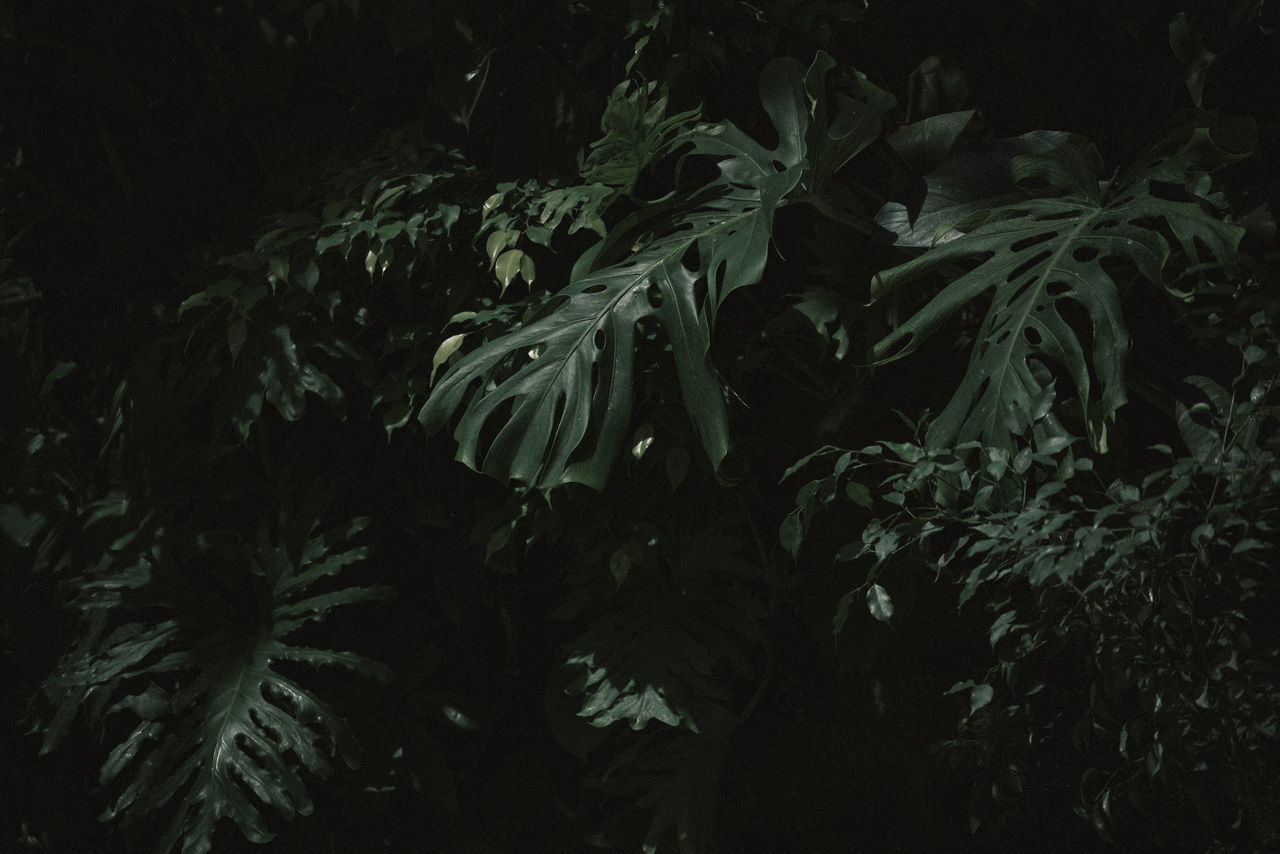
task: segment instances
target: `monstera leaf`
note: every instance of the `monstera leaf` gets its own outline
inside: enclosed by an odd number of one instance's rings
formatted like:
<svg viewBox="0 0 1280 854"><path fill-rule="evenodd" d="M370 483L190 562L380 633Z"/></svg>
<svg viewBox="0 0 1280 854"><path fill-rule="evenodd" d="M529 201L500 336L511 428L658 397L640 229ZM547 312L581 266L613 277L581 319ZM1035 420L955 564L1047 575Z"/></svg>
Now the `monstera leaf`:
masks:
<svg viewBox="0 0 1280 854"><path fill-rule="evenodd" d="M807 120L801 67L793 61L774 61L763 71L760 97L780 136L776 149L765 149L729 122L699 126L677 140L692 146L688 156L717 157L720 176L694 194L653 238L640 240L633 254L618 263L584 273L558 293L539 316L466 355L438 385L419 415L428 432L438 431L466 402L455 435L459 443L458 460L494 476L546 487L574 481L601 488L630 429L636 328L643 319L655 320L670 343L685 405L707 455L717 465L729 450L723 391L707 358L715 311L730 292L760 280L766 263L775 208L802 177Z"/></svg>
<svg viewBox="0 0 1280 854"><path fill-rule="evenodd" d="M608 773L601 778L587 780L589 786L600 789L616 809L601 831L611 848L649 852L697 852L715 849L718 811L721 807L721 779L737 721L726 711L718 710L715 715L705 719L703 732L676 731L643 733L636 737L637 744L609 767Z"/></svg>
<svg viewBox="0 0 1280 854"><path fill-rule="evenodd" d="M673 554L669 577L655 571L640 584L622 589L607 611L592 618L586 631L573 643L565 665L577 678L567 692L583 696L578 716L600 728L623 720L638 731L654 720L698 732L702 716L729 698L733 678L748 678L753 672L750 650L757 643L762 610L745 586L756 570L735 554L741 546L732 537L705 532L683 540L681 549Z"/></svg>
<svg viewBox="0 0 1280 854"><path fill-rule="evenodd" d="M230 817L253 842L272 838L260 805L268 805L286 818L313 811L301 771L326 778L336 757L351 767L356 761L355 743L343 722L324 701L274 666L278 661L337 666L369 676L386 676L386 668L352 653L290 645L285 638L308 623L324 619L338 606L386 596L386 589L353 587L317 593L316 584L366 556L364 547L336 550L367 524L358 520L307 541L296 565L283 547L251 549L226 532L209 532L209 548L257 571L220 570L225 576L256 587L259 613L246 616L192 579L176 578L162 544L132 549L128 560L118 548L107 557L118 565L89 580L79 602L89 616L90 629L45 686L61 707L46 735L45 751L54 748L78 708L85 708L95 727L127 715L131 728L102 765L100 779L104 787L125 779L103 820L122 815L126 822L169 807L170 821L156 848L165 854L180 844L183 854L210 852L217 820ZM168 605L175 615L168 619L110 622L113 615L134 613L129 604L151 608Z"/></svg>
<svg viewBox="0 0 1280 854"><path fill-rule="evenodd" d="M1113 271L1123 265L1148 282L1172 288L1165 274L1178 249L1188 270L1201 266L1201 246L1222 263L1229 263L1243 230L1223 222L1194 202L1170 200L1182 184L1203 180L1208 170L1247 155L1253 146L1249 127L1192 115L1165 129L1135 167L1114 182L1100 182L1100 160L1094 148L1076 137L1053 149L1013 157L1009 168L1015 184L1038 190L1037 196L1001 202L949 224L955 232L913 260L877 275L872 296L878 299L933 271L960 263L971 267L873 347L876 359L887 361L909 354L959 310L985 294L991 300L963 381L927 433L927 444L941 448L977 439L987 446L1013 449L1014 438L1038 422L1048 427L1045 439L1063 433L1050 414L1055 395L1053 365L1073 383L1093 446L1106 450L1106 423L1126 400L1124 366L1129 343ZM912 224L899 220L899 237L912 235Z"/></svg>

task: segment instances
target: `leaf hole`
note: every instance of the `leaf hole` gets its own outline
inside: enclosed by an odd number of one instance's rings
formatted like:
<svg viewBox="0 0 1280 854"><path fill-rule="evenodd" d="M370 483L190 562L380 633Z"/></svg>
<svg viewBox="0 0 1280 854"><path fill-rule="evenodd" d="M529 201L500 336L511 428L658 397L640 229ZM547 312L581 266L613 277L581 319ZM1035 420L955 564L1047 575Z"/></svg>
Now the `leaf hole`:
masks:
<svg viewBox="0 0 1280 854"><path fill-rule="evenodd" d="M1057 237L1057 234L1053 232L1047 232L1023 238L1016 241L1010 247L1011 251L1015 253L1019 253L1034 246L1044 243Z"/></svg>
<svg viewBox="0 0 1280 854"><path fill-rule="evenodd" d="M1023 335L1027 342L1034 347L1040 346L1043 342L1043 338L1039 331L1033 326L1028 326L1024 328Z"/></svg>
<svg viewBox="0 0 1280 854"><path fill-rule="evenodd" d="M1041 222L1049 222L1066 220L1075 218L1081 215L1082 211L1073 209L1050 214L1035 216L1035 220Z"/></svg>
<svg viewBox="0 0 1280 854"><path fill-rule="evenodd" d="M651 282L646 289L646 297L651 308L656 309L660 308L664 302L664 297L660 289L656 283Z"/></svg>
<svg viewBox="0 0 1280 854"><path fill-rule="evenodd" d="M608 289L604 284L594 284L588 286L582 290L582 293L587 294L596 294L604 292Z"/></svg>
<svg viewBox="0 0 1280 854"><path fill-rule="evenodd" d="M1031 258L1014 268L1006 277L1006 281L1011 283L1019 279L1049 258L1051 254L1048 250L1037 253Z"/></svg>
<svg viewBox="0 0 1280 854"><path fill-rule="evenodd" d="M696 281L694 285L694 305L700 307L706 304L708 292L707 276L700 276Z"/></svg>
<svg viewBox="0 0 1280 854"><path fill-rule="evenodd" d="M607 337L603 329L597 328L593 337L593 343L597 350L602 351L606 350Z"/></svg>
<svg viewBox="0 0 1280 854"><path fill-rule="evenodd" d="M682 261L687 269L697 271L701 269L702 262L701 257L697 243L693 242L688 247L682 257Z"/></svg>
<svg viewBox="0 0 1280 854"><path fill-rule="evenodd" d="M1046 286L1046 294L1055 299L1070 293L1070 287L1067 283L1060 280L1052 280ZM1044 304L1037 306L1037 310L1044 309Z"/></svg>
<svg viewBox="0 0 1280 854"><path fill-rule="evenodd" d="M1096 259L1100 253L1096 248L1089 246L1081 246L1074 249L1072 254L1073 259L1081 263L1087 263Z"/></svg>

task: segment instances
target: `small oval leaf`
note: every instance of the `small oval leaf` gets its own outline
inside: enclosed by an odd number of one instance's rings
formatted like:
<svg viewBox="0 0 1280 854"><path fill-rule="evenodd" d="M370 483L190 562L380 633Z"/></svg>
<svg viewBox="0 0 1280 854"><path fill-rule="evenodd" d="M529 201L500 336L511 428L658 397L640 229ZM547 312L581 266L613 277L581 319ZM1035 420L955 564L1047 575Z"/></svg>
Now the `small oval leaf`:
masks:
<svg viewBox="0 0 1280 854"><path fill-rule="evenodd" d="M793 557L797 556L803 536L803 525L797 513L793 512L784 518L780 526L779 537L782 545Z"/></svg>
<svg viewBox="0 0 1280 854"><path fill-rule="evenodd" d="M524 254L521 250L512 249L502 254L495 263L495 273L498 277L504 292L516 276L520 274L521 264Z"/></svg>
<svg viewBox="0 0 1280 854"><path fill-rule="evenodd" d="M227 335L228 345L233 361L236 359L247 337L247 320L243 317L239 317L232 321L228 328Z"/></svg>
<svg viewBox="0 0 1280 854"><path fill-rule="evenodd" d="M970 697L970 714L973 714L990 703L994 695L994 690L992 686L987 684L978 684L973 686Z"/></svg>
<svg viewBox="0 0 1280 854"><path fill-rule="evenodd" d="M432 361L432 369L429 384L434 385L436 374L439 368L443 365L458 351L466 336L466 332L447 337L438 347Z"/></svg>
<svg viewBox="0 0 1280 854"><path fill-rule="evenodd" d="M894 605L887 591L880 584L873 584L867 591L867 603L870 614L876 619L882 622L888 623L894 612Z"/></svg>

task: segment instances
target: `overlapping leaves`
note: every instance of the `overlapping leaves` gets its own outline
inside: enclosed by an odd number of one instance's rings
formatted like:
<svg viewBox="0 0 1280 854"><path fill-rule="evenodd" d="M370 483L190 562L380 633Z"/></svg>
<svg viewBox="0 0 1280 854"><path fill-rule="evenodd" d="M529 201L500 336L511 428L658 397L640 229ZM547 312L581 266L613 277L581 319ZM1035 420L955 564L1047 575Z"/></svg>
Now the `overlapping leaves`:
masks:
<svg viewBox="0 0 1280 854"><path fill-rule="evenodd" d="M778 146L767 150L729 122L698 126L677 137L674 144L691 146L686 156L717 158L719 177L679 201L664 203L672 211L661 224L636 216L631 224L644 223L649 236L641 234L630 257L592 270L590 264L534 318L465 356L438 386L419 416L430 431L438 430L461 408L463 413L455 431L460 461L495 476L547 487L574 481L601 488L630 429L637 325L655 320L671 347L685 407L711 463L719 465L729 446L724 393L707 357L716 311L732 290L759 282L767 262L774 212L805 174L809 114L803 68L792 60L776 60L762 73L761 100L778 133ZM832 172L866 143L889 101L882 97L829 134L824 126L825 169ZM829 65L815 66L808 86L823 86Z"/></svg>
<svg viewBox="0 0 1280 854"><path fill-rule="evenodd" d="M919 257L878 275L872 293L878 299L925 275L957 263L973 265L874 347L875 357L886 360L909 354L961 309L986 294L991 299L966 374L945 409L930 426L927 444L941 448L973 440L1011 451L1014 438L1044 419L1046 440L1062 434L1050 416L1055 397L1055 370L1063 371L1075 390L1092 443L1101 450L1106 448L1106 424L1125 401L1125 358L1129 341L1121 313L1121 295L1112 272L1125 267L1151 283L1171 288L1168 271L1175 259L1192 269L1200 265L1202 248L1221 263L1229 263L1242 232L1191 201L1170 201L1170 185L1186 184L1225 163L1246 155L1253 146L1246 128L1192 116L1170 126L1130 171L1114 182L1102 182L1097 152L1076 137L1051 150L1015 156L1010 165L1012 179L1028 190L1025 199L999 199L997 205L949 224L956 230ZM894 228L904 237L914 226L900 220Z"/></svg>
<svg viewBox="0 0 1280 854"><path fill-rule="evenodd" d="M654 720L699 732L701 715L729 699L732 678L748 678L753 672L750 650L759 638L758 620L764 614L745 586L756 570L733 553L740 547L732 538L710 533L690 538L673 557L667 582L656 571L645 576L643 586L625 588L616 605L592 620L587 631L573 643L565 664L577 677L570 691L583 697L578 715L599 728L624 720L639 731Z"/></svg>
<svg viewBox="0 0 1280 854"><path fill-rule="evenodd" d="M621 262L584 274L557 295L548 311L467 355L438 385L419 417L428 430L437 430L453 415L478 381L456 430L459 460L497 477L547 486L574 481L601 488L630 427L636 327L645 318L657 320L671 345L686 406L708 456L717 464L729 450L723 393L707 359L715 309L732 289L757 282L763 273L774 210L786 192L797 184L802 167L804 121L800 73L794 63L774 62L765 71L761 89L766 109L780 130L778 148L768 151L730 123L702 126L682 137L696 154L720 157L720 176L698 194L703 204L675 213L669 228ZM708 295L700 299L695 286L704 280Z"/></svg>

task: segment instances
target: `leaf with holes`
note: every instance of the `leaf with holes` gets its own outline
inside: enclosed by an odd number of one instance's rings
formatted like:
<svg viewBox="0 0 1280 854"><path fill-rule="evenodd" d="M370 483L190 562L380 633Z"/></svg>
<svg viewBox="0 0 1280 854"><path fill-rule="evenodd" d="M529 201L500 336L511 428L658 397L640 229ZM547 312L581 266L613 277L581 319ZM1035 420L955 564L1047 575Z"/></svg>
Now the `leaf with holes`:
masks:
<svg viewBox="0 0 1280 854"><path fill-rule="evenodd" d="M946 286L922 308L874 346L874 356L884 363L914 351L960 309L989 292L991 301L963 380L927 433L927 444L941 448L977 439L986 445L1012 451L1014 439L1038 422L1061 436L1051 412L1055 394L1054 367L1064 372L1074 386L1093 446L1106 450L1106 424L1126 399L1124 367L1128 344L1117 287L1111 273L1117 263L1129 266L1144 280L1170 288L1165 272L1175 251L1166 235L1172 234L1189 269L1200 265L1201 246L1222 263L1230 263L1243 229L1225 224L1193 202L1169 200L1169 186L1154 195L1152 184L1181 184L1226 162L1246 156L1252 145L1243 129L1195 115L1165 130L1135 169L1113 184L1099 182L1100 160L1094 148L1074 138L1052 151L1016 156L1010 165L1013 180L1023 186L1046 186L1054 194L1020 200L974 214L954 224L959 236L875 277L872 296L878 300L930 272L959 263L977 264Z"/></svg>
<svg viewBox="0 0 1280 854"><path fill-rule="evenodd" d="M708 357L715 312L730 291L759 282L767 260L774 210L799 181L804 164L807 118L801 66L792 60L778 60L765 67L760 96L779 133L779 145L770 151L728 122L703 126L680 136L676 143L692 145L686 156L716 157L720 176L671 207L676 212L626 259L576 277L531 320L490 341L462 359L437 386L418 417L430 433L439 430L461 407L463 412L454 434L459 443L458 460L494 476L547 487L574 481L602 489L616 456L630 434L636 325L649 318L657 322L670 344L685 406L708 458L717 466L729 450L724 395Z"/></svg>

